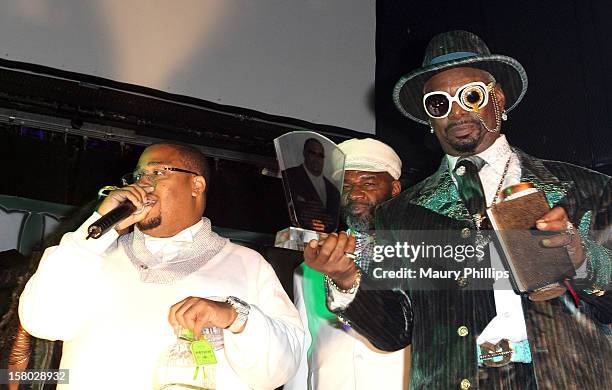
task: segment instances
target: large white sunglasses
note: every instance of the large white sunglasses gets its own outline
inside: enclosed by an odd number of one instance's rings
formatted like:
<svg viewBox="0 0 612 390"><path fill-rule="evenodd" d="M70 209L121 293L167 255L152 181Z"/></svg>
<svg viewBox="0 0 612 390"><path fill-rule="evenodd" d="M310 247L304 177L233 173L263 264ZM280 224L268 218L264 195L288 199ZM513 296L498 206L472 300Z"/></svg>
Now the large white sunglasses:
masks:
<svg viewBox="0 0 612 390"><path fill-rule="evenodd" d="M423 96L423 104L425 111L430 118L438 119L445 118L450 113L453 101L455 102L463 109L467 111L477 111L487 105L489 98L489 93L493 90L494 82L485 85L483 82L470 82L458 88L454 96L451 95L444 91L433 91L428 93Z"/></svg>

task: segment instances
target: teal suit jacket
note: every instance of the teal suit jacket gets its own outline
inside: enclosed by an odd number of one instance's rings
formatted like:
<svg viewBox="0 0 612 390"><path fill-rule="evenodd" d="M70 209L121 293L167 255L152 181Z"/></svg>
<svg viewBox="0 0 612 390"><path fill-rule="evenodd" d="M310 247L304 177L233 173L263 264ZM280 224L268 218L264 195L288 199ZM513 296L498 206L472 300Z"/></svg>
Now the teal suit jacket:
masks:
<svg viewBox="0 0 612 390"><path fill-rule="evenodd" d="M535 387L529 378L535 376L538 388L546 389L595 388L612 388L612 370L608 361L612 353L612 330L609 323L612 315L610 290L603 297L591 293L598 289L610 289L612 273L612 239L610 234L612 215L612 181L610 177L590 170L566 163L536 159L514 148L520 160L522 170L521 181L533 183L536 188L544 193L551 207L557 205L564 207L572 223L577 226L586 251L588 278L571 281L584 299L578 308L568 293L558 298L543 302L532 302L524 296L522 300L533 361L533 373L508 378L493 370L486 383L487 388L527 389ZM381 290L377 281L365 276L353 302L347 308L336 312L380 349L396 350L412 343L413 354L410 388L445 389L458 388L462 380L468 379L474 388L479 381L476 354L476 337L496 314L492 290L475 291L461 287L427 291L406 289ZM393 233L413 229L446 229L457 234L464 228L474 228L467 210L460 199L444 158L438 171L420 183L380 206L376 213L376 230L390 232L391 239L402 240ZM456 330L465 325L470 333L461 337Z"/></svg>

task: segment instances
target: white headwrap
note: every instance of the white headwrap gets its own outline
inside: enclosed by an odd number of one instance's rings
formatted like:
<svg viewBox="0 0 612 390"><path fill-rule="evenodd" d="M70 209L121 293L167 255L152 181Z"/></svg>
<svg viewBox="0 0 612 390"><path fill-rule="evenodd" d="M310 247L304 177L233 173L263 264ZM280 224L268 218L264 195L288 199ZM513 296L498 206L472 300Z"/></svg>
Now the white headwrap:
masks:
<svg viewBox="0 0 612 390"><path fill-rule="evenodd" d="M387 172L396 180L400 178L402 163L399 157L391 147L382 142L369 138L364 139L353 139L342 142L338 146L346 156L345 163L345 170L354 170L372 172Z"/></svg>

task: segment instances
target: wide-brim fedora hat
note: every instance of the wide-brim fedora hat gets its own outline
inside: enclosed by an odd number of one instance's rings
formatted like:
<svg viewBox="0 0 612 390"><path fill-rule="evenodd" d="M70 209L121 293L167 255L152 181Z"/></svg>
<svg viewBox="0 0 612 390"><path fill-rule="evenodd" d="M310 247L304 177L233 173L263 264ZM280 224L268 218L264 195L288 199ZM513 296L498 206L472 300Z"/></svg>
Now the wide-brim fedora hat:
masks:
<svg viewBox="0 0 612 390"><path fill-rule="evenodd" d="M527 76L523 67L517 60L503 55L491 54L489 49L482 39L474 34L466 31L457 30L444 33L434 36L427 47L421 68L415 70L405 75L396 83L393 93L393 100L400 111L409 118L423 124L428 124L429 118L425 112L422 101L424 84L435 74L449 69L461 67L469 67L481 69L493 75L497 83L501 84L506 100L506 111L511 111L521 100L526 92L528 84Z"/></svg>

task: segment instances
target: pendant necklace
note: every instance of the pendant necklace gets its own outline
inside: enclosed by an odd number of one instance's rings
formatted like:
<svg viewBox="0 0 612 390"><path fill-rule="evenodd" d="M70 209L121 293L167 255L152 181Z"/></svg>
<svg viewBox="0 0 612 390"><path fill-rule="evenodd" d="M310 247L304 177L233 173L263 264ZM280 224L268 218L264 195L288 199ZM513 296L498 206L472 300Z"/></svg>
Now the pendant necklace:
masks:
<svg viewBox="0 0 612 390"><path fill-rule="evenodd" d="M482 222L486 219L486 215L477 214L473 214L472 216L474 224L476 228L476 236L475 241L476 247L484 248L489 244L491 240L489 236L484 236L481 230ZM504 184L509 167L512 155L511 154L505 164L503 172L495 194L490 206L486 208L490 208L496 204L503 185ZM477 255L477 261L482 261L485 257ZM482 253L482 251L477 251L477 253Z"/></svg>

